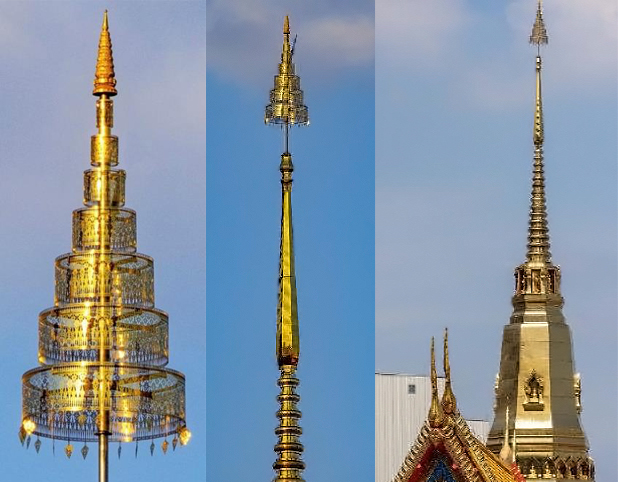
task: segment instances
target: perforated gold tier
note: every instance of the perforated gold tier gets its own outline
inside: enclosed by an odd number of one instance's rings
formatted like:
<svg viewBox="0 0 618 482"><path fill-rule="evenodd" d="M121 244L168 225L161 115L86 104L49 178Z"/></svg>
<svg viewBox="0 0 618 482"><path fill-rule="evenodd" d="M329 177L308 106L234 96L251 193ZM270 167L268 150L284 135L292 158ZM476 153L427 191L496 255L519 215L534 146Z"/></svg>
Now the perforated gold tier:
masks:
<svg viewBox="0 0 618 482"><path fill-rule="evenodd" d="M73 235L72 240L73 252L80 252L94 250L113 250L117 252L132 253L136 251L137 242L136 223L136 213L132 210L125 208L102 210L95 210L91 208L81 208L73 212ZM106 226L109 232L108 245L101 245L100 227L102 223Z"/></svg>
<svg viewBox="0 0 618 482"><path fill-rule="evenodd" d="M97 441L105 454L110 441L126 442L174 435L173 445L187 443L191 435L185 424L185 381L181 373L163 368L169 360L168 315L155 307L153 258L137 253L136 212L124 207L126 172L118 167L118 138L111 134L113 123L113 96L117 94L108 24L105 14L100 40L95 80L97 134L91 137L91 162L83 177L83 206L72 212L72 243L70 252L55 259L55 293L53 306L41 312L38 319L39 336L38 361L43 366L26 372L22 379L23 402L20 441L32 435L72 441ZM72 449L70 442L65 450L70 457Z"/></svg>
<svg viewBox="0 0 618 482"><path fill-rule="evenodd" d="M110 441L126 442L175 435L184 426L185 412L185 378L181 373L167 369L128 364L107 364L81 362L33 369L23 374L23 417L35 422L36 428L33 434L63 440L92 442L97 440L97 417L102 409L109 414ZM105 394L101 400L99 393Z"/></svg>
<svg viewBox="0 0 618 482"><path fill-rule="evenodd" d="M96 254L66 254L56 258L55 269L56 284L55 289L55 306L64 306L76 303L95 303L104 301L117 305L121 304L149 308L154 307L154 268L152 258L141 254L123 254L115 252L111 252L104 255ZM107 276L99 276L100 272L105 272Z"/></svg>
<svg viewBox="0 0 618 482"><path fill-rule="evenodd" d="M110 362L129 363L143 363L153 366L165 366L168 361L168 315L163 311L153 308L140 308L125 306L116 307L108 305L93 305L86 308L79 305L59 308L51 308L42 312L39 316L39 362L45 364L54 364L62 362L75 362L80 361L97 362L100 348L109 351ZM100 325L105 324L105 336L101 340Z"/></svg>
<svg viewBox="0 0 618 482"><path fill-rule="evenodd" d="M84 173L84 199L83 201L86 206L99 206L102 198L105 199L108 207L119 207L124 206L125 200L125 188L126 174L124 170L118 169L109 169L104 172L96 170L86 170ZM102 186L106 186L106 192L102 191Z"/></svg>

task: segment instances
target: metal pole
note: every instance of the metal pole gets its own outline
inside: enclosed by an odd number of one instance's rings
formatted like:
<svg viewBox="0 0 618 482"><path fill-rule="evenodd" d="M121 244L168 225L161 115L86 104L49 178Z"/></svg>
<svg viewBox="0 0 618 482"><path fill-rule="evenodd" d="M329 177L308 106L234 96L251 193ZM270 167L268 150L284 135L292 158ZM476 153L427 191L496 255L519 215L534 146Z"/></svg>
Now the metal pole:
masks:
<svg viewBox="0 0 618 482"><path fill-rule="evenodd" d="M106 402L108 398L107 373L106 365L110 360L108 345L107 316L102 316L99 328L100 343L99 354L99 431L98 435L99 455L99 482L108 482L109 446L109 412L106 406ZM99 297L99 310L107 303L105 287L108 285L107 280L111 275L109 271L109 258L108 251L110 247L108 224L107 220L109 204L108 197L108 159L101 159L99 167L101 186L99 205L99 257L98 284L100 292ZM113 108L109 96L105 94L100 96L97 107L99 131L100 136L106 137L111 135L111 121L113 114L107 111ZM105 315L109 314L105 309Z"/></svg>
<svg viewBox="0 0 618 482"><path fill-rule="evenodd" d="M108 464L109 460L108 453L108 433L104 433L100 432L98 435L99 441L99 482L108 482Z"/></svg>

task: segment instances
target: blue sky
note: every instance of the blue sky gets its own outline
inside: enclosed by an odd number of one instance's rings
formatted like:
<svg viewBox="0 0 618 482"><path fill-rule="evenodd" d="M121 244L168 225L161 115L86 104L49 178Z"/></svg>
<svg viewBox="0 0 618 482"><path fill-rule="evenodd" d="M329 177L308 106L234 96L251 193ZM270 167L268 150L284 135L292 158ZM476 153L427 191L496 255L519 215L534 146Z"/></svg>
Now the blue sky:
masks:
<svg viewBox="0 0 618 482"><path fill-rule="evenodd" d="M205 313L205 2L4 2L0 3L0 82L3 92L0 138L2 173L0 177L0 218L2 225L0 270L3 274L0 304L3 308L3 335L0 339L3 373L1 424L2 480L48 480L79 481L96 478L96 448L93 444L85 462L77 451L67 461L60 443L53 458L49 441L44 439L39 455L20 446L17 436L21 413L21 374L37 365L37 313L53 304L53 259L71 248L71 211L82 206L82 172L89 167L90 135L95 134L95 98L91 94L99 33L104 9L108 8L119 94L115 99L115 133L120 138L120 167L127 171L127 206L138 211L138 250L155 258L156 305L170 314L170 367L186 374L188 423L194 435L190 445L173 453L147 455L147 444L140 445L140 457L135 461L133 445L124 447L122 459L117 460L115 445L111 450L111 481L172 479L183 466L184 481L204 481L205 473Z"/></svg>
<svg viewBox="0 0 618 482"><path fill-rule="evenodd" d="M207 478L214 481L270 480L273 476L278 371L274 355L281 198L278 166L282 147L280 129L263 124L264 109L280 59L283 16L289 13L292 35L298 34L295 59L312 125L293 129L290 143L295 165L293 207L301 349L299 371L306 480L369 480L373 479L374 427L374 290L374 127L373 2L357 2L352 6L323 1L309 3L276 1L256 2L243 1L208 3L207 143L207 380L208 428Z"/></svg>
<svg viewBox="0 0 618 482"><path fill-rule="evenodd" d="M429 372L428 342L448 325L454 389L464 416L492 419L493 385L499 364L502 330L511 313L513 270L525 257L532 161L535 49L527 43L537 7L534 0L500 2L453 0L420 1L386 0L376 4L376 369L421 374ZM546 183L553 261L562 267L564 311L573 336L576 368L582 375L583 422L597 466L597 480L610 480L615 475L617 382L616 146L616 6L613 0L544 1L550 45L543 49Z"/></svg>

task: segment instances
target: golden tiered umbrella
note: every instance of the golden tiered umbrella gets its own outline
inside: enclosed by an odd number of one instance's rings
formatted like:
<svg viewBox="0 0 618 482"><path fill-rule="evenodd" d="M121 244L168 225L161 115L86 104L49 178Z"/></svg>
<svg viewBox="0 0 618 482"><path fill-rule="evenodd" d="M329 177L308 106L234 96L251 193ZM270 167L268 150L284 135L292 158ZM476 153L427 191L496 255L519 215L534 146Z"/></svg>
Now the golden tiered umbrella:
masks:
<svg viewBox="0 0 618 482"><path fill-rule="evenodd" d="M108 20L105 12L99 44L93 94L98 97L96 104L96 124L99 132L91 138L91 168L84 172L84 206L73 212L71 252L58 257L55 262L55 293L54 306L40 313L38 358L41 366L24 373L22 381L22 422L19 432L20 440L28 446L34 436L36 452L41 448L41 438L50 438L55 451L55 440L66 441L65 453L70 458L76 443L82 444L81 454L86 459L89 442L99 442L99 482L108 482L108 449L111 442L123 443L130 442L136 442L148 440L153 454L155 438L163 438L162 451L167 452L170 438L173 449L188 442L190 433L186 426L185 401L185 379L182 373L165 368L168 362L168 315L154 306L154 278L153 259L136 251L136 212L125 207L125 171L118 168L118 138L111 133L113 125L113 98L117 93Z"/></svg>

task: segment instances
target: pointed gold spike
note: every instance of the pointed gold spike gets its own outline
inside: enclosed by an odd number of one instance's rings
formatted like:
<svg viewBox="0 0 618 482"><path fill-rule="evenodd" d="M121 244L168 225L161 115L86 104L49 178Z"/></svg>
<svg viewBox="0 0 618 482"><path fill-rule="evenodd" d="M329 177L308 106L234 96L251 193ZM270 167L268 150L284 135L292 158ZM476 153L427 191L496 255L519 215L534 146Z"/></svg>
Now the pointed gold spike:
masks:
<svg viewBox="0 0 618 482"><path fill-rule="evenodd" d="M106 10L104 14L103 22L100 36L95 74L93 94L99 96L104 95L113 96L118 93L115 87L116 83L113 60L112 46L111 39L108 28L108 16Z"/></svg>
<svg viewBox="0 0 618 482"><path fill-rule="evenodd" d="M503 445L499 454L502 461L509 465L514 462L513 452L509 444L509 405L507 399L507 405L505 413L505 425Z"/></svg>
<svg viewBox="0 0 618 482"><path fill-rule="evenodd" d="M443 414L441 404L439 403L438 392L437 375L435 362L434 339L432 336L431 343L431 382L432 396L430 408L428 415L428 420L431 427L437 427L441 426L443 419Z"/></svg>
<svg viewBox="0 0 618 482"><path fill-rule="evenodd" d="M284 20L283 33L284 34L289 35L290 33L289 21L289 17L286 15Z"/></svg>
<svg viewBox="0 0 618 482"><path fill-rule="evenodd" d="M456 408L456 400L451 386L450 365L448 351L448 330L449 329L445 328L444 337L444 357L443 359L445 375L445 388L444 393L442 399L442 408L446 414L451 414L455 412Z"/></svg>

